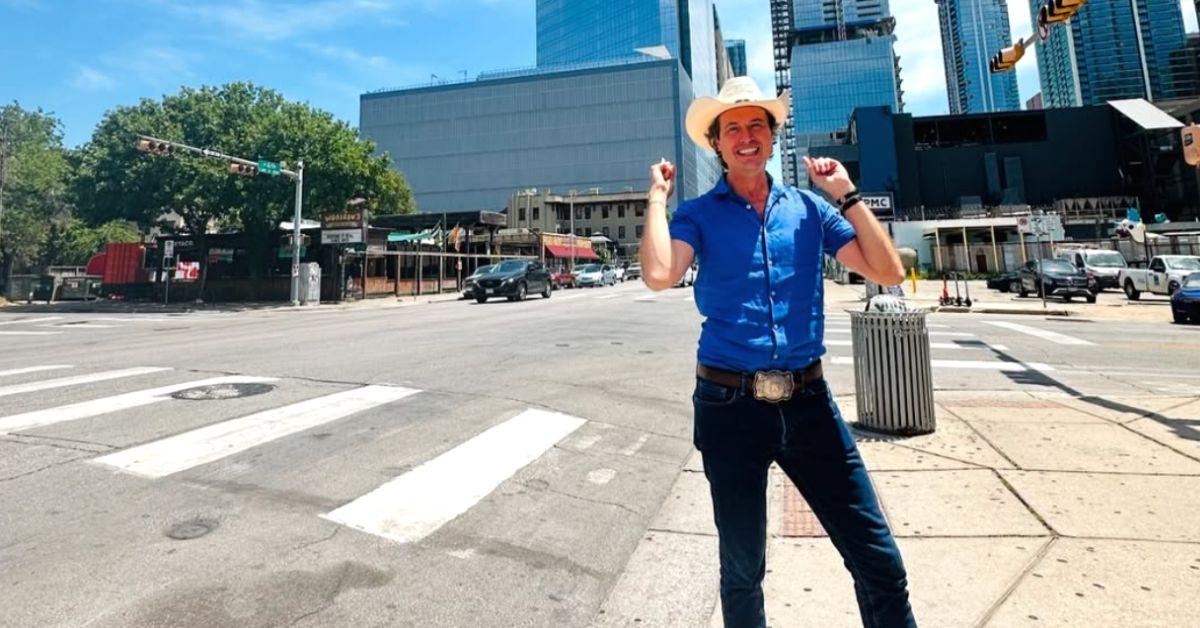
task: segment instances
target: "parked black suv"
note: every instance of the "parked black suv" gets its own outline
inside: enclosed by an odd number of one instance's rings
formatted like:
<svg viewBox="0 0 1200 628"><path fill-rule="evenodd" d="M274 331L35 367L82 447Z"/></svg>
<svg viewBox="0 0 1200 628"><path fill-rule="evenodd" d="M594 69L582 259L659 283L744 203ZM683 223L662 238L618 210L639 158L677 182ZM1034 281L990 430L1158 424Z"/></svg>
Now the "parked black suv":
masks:
<svg viewBox="0 0 1200 628"><path fill-rule="evenodd" d="M1095 280L1088 277L1086 273L1065 261L1056 259L1030 260L1020 269L1018 279L1019 283L1018 290L1021 297L1028 296L1031 292L1040 296L1044 283L1046 296L1061 296L1068 301L1074 296L1084 297L1089 303L1095 303L1097 298L1093 289Z"/></svg>
<svg viewBox="0 0 1200 628"><path fill-rule="evenodd" d="M507 260L496 265L490 271L477 277L475 282L473 295L477 302L484 303L490 298L504 296L510 301L522 301L531 293L540 293L543 298L550 298L552 288L550 274L541 262L522 260Z"/></svg>

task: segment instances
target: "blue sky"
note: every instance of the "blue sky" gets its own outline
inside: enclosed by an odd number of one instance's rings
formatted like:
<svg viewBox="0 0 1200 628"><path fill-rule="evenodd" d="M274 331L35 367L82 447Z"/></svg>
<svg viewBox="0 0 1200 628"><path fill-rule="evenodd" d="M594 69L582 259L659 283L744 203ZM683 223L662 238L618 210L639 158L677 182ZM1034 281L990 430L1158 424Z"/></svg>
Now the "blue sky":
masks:
<svg viewBox="0 0 1200 628"><path fill-rule="evenodd" d="M281 91L289 99L306 101L356 126L358 118L358 96L365 91L461 77L489 70L533 66L535 59L535 0L226 0L218 3L205 0L0 0L0 49L6 62L0 65L0 103L16 100L28 108L40 107L61 117L67 146L84 144L107 109L176 92L181 85L196 86L246 80ZM947 108L936 8L934 0L892 0L908 111L917 115L944 113ZM725 37L747 39L749 72L765 89L773 84L768 0L716 0ZM1038 91L1036 63L1031 59L1017 66L1022 101ZM1014 34L1029 33L1028 2L1009 0ZM1188 30L1196 29L1191 0L1182 0Z"/></svg>

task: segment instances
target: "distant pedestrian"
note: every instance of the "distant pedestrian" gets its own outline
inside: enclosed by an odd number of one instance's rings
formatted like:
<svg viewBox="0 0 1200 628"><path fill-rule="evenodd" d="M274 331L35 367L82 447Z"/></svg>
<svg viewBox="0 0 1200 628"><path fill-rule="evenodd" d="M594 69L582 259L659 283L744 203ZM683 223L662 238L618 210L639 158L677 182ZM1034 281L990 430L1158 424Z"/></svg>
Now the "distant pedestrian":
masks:
<svg viewBox="0 0 1200 628"><path fill-rule="evenodd" d="M679 204L669 224L665 213L676 175L675 165L664 161L652 166L646 225L640 251L643 279L655 291L675 286L696 258L701 265L694 288L696 305L705 319L700 337L694 404L694 444L701 451L719 537L722 611L727 628L760 628L766 625L762 584L765 572L767 470L777 462L812 507L852 576L863 625L869 628L913 627L905 567L872 488L861 456L824 379L820 357L824 354L823 255L827 254L870 280L889 287L904 280L900 260L885 231L859 197L843 165L833 159L804 157L809 179L835 202L834 206L813 193L777 183L765 172L777 127L788 115L788 96L767 100L750 78L740 77L727 81L717 97L696 99L687 111L686 130L696 144L717 153L725 174L710 192Z"/></svg>

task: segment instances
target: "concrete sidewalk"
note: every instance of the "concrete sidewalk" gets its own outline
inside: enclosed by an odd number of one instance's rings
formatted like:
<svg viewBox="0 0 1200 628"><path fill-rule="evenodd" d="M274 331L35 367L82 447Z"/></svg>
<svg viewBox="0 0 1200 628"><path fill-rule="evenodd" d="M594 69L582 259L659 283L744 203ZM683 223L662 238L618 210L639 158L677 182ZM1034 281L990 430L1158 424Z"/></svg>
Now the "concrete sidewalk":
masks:
<svg viewBox="0 0 1200 628"><path fill-rule="evenodd" d="M1200 397L1076 397L1058 392L938 392L936 432L923 437L893 438L856 430L856 438L909 569L912 604L922 627L1018 626L1111 627L1194 625L1200 614ZM697 455L690 461L596 620L597 626L718 626L716 544L707 487ZM770 490L771 515L766 593L769 624L776 628L861 626L849 575L821 527L793 486L775 469ZM855 417L853 396L838 398L845 418Z"/></svg>

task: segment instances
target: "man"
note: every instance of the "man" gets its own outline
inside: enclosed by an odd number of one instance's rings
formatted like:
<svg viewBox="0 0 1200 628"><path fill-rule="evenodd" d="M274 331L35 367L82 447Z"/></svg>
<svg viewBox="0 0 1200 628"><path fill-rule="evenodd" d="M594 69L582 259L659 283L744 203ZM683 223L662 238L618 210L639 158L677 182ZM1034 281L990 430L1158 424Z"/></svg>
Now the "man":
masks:
<svg viewBox="0 0 1200 628"><path fill-rule="evenodd" d="M821 374L824 333L822 263L825 252L870 280L886 286L902 282L904 270L887 234L858 196L845 168L834 159L805 159L810 180L836 202L834 206L813 193L778 184L765 172L777 127L787 116L789 98L766 99L748 76L728 80L717 97L696 99L687 112L688 136L701 147L716 152L726 173L713 189L701 197L681 203L668 225L665 203L673 190L675 166L664 161L652 167L646 223L640 254L644 281L653 291L672 287L696 258L700 264L694 299L705 320L700 338L694 404L694 445L701 451L719 536L722 610L727 628L765 627L762 582L765 573L766 497L769 464L777 462L809 503L851 572L864 627L915 627L908 599L906 572L871 485L861 457Z"/></svg>

